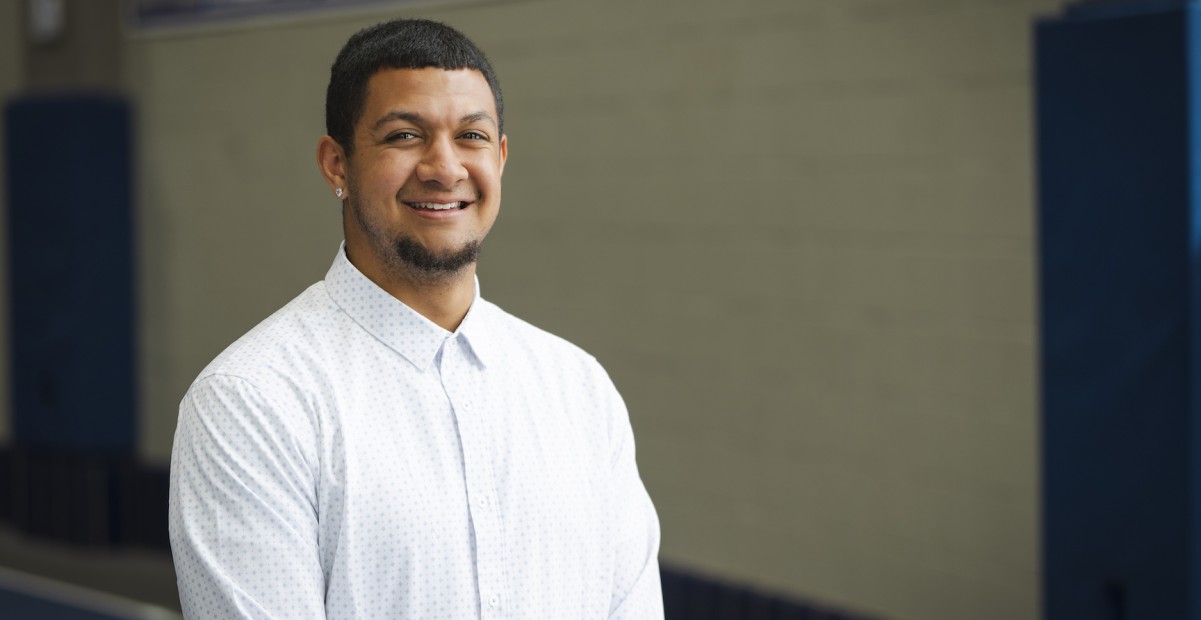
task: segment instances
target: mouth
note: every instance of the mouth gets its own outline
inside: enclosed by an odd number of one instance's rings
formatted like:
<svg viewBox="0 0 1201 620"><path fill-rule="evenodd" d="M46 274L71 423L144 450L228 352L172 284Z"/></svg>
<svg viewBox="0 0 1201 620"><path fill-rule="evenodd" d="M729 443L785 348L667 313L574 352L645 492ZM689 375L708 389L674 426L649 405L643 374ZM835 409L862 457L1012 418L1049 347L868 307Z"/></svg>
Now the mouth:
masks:
<svg viewBox="0 0 1201 620"><path fill-rule="evenodd" d="M445 202L425 201L404 202L406 205L415 210L436 212L439 211L451 211L464 209L471 205L473 201L453 201Z"/></svg>

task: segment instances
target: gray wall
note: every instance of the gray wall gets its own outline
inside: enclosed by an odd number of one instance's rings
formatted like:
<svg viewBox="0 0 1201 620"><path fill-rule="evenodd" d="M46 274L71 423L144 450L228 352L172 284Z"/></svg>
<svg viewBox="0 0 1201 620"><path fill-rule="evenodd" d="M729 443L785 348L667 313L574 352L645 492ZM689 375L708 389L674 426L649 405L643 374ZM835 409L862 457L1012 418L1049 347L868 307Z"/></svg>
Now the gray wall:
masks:
<svg viewBox="0 0 1201 620"><path fill-rule="evenodd" d="M1059 4L1050 0L849 0L645 1L525 0L431 5L393 12L444 19L468 33L490 53L505 86L510 144L504 208L480 268L484 294L516 314L583 345L606 364L630 406L642 472L663 519L663 560L726 578L897 619L1008 619L1038 617L1038 491L1030 83L1030 20ZM314 167L327 67L346 36L386 14L360 13L256 26L128 35L121 72L138 110L142 451L151 461L168 459L179 399L194 375L227 344L324 274L340 239L337 207ZM0 8L0 40L8 44L12 8ZM10 84L9 55L2 54L0 89Z"/></svg>

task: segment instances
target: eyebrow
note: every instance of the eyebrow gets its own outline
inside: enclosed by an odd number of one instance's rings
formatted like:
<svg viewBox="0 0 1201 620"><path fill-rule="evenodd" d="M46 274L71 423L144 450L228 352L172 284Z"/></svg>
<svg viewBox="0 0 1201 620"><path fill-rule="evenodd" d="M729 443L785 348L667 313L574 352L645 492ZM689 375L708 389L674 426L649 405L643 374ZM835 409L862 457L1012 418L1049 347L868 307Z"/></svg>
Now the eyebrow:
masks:
<svg viewBox="0 0 1201 620"><path fill-rule="evenodd" d="M481 121L490 121L494 126L498 124L496 120L488 113L481 111L466 115L460 118L460 124L468 124Z"/></svg>
<svg viewBox="0 0 1201 620"><path fill-rule="evenodd" d="M395 110L388 113L375 122L373 126L373 130L377 130L388 123L395 121L406 121L418 125L426 125L427 121L423 116L417 113L398 110ZM490 121L494 126L498 126L496 120L487 112L480 111L463 116L458 120L462 124L468 124L481 121Z"/></svg>

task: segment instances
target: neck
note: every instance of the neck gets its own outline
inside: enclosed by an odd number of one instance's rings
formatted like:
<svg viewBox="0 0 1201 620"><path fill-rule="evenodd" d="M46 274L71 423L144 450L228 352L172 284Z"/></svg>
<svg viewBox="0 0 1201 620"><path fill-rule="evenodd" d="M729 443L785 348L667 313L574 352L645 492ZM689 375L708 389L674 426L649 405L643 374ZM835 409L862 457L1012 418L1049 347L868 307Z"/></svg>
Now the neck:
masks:
<svg viewBox="0 0 1201 620"><path fill-rule="evenodd" d="M352 254L348 243L345 257L368 279L418 313L448 331L455 331L470 309L475 293L475 263L470 264L457 272L434 278L424 277L398 265L389 266L374 260L361 260L356 254Z"/></svg>
<svg viewBox="0 0 1201 620"><path fill-rule="evenodd" d="M470 309L475 295L475 268L474 263L455 274L433 281L410 278L395 278L387 283L376 282L390 294L426 318L448 331L452 332L456 330Z"/></svg>

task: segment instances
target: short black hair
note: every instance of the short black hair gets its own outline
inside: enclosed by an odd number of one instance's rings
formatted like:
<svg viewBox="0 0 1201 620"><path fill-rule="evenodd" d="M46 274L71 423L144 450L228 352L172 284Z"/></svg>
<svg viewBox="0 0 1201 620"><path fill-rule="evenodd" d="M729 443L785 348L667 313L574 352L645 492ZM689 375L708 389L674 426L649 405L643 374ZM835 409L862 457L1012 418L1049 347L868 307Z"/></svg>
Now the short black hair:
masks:
<svg viewBox="0 0 1201 620"><path fill-rule="evenodd" d="M362 114L366 99L368 82L375 73L385 69L407 69L436 68L449 70L470 69L479 71L487 81L495 100L499 133L503 136L503 100L498 80L485 54L462 33L442 23L423 19L397 19L360 30L347 41L332 65L326 98L326 132L349 153L353 150L354 126Z"/></svg>

